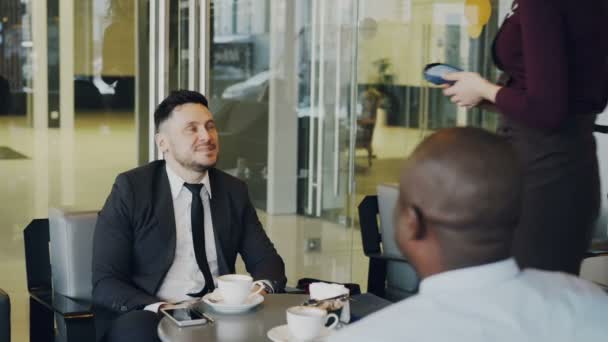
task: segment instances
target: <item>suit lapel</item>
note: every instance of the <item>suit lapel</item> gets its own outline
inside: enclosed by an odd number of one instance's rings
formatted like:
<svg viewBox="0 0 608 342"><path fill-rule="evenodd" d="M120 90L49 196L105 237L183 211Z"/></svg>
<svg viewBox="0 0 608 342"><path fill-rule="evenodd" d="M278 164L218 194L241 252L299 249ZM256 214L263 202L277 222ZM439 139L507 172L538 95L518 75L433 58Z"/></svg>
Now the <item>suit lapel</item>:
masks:
<svg viewBox="0 0 608 342"><path fill-rule="evenodd" d="M158 181L156 183L158 186L154 197L155 199L155 213L159 224L159 228L168 242L169 249L166 258L166 265L170 266L172 264L175 253L176 243L176 227L173 203L170 186L164 163L157 174Z"/></svg>
<svg viewBox="0 0 608 342"><path fill-rule="evenodd" d="M208 170L209 174L209 179L211 187L211 199L210 203L214 234L215 238L218 261L219 273L222 274L230 273L224 254L224 249L227 248L230 240L230 228L229 201L225 190L219 176L217 174L215 169L212 168Z"/></svg>

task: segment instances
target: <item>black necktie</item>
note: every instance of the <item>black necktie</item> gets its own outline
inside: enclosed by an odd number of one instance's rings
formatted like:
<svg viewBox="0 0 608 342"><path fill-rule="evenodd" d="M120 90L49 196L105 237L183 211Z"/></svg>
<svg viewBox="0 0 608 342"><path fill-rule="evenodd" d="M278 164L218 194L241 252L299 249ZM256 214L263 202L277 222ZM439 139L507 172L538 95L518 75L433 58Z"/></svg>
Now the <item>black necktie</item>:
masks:
<svg viewBox="0 0 608 342"><path fill-rule="evenodd" d="M189 296L198 297L202 296L209 292L212 292L215 288L212 275L208 264L205 245L204 222L204 209L201 197L201 190L204 185L202 184L194 184L184 183L184 186L192 193L191 214L191 224L194 250L197 263L205 279L205 287L200 292L196 293L188 294Z"/></svg>

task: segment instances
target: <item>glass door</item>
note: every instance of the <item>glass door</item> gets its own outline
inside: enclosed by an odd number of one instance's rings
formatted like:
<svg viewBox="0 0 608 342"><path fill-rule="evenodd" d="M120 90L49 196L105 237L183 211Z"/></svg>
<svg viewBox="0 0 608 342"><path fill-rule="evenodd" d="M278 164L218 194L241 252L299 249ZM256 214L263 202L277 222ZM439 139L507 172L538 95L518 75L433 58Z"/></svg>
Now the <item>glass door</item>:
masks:
<svg viewBox="0 0 608 342"><path fill-rule="evenodd" d="M300 79L298 112L300 119L300 133L303 137L300 141L305 144L299 163L300 173L305 176L305 188L302 192L302 210L305 214L323 218L345 225L350 225L352 182L354 127L354 115L356 91L356 29L355 25L356 11L355 3L351 0L325 1L314 0L309 2L307 22L304 27L307 46L300 52Z"/></svg>
<svg viewBox="0 0 608 342"><path fill-rule="evenodd" d="M357 204L365 195L375 194L377 185L383 183L396 183L402 162L425 136L441 128L454 126L475 125L492 129L495 124L495 115L475 109L467 111L452 104L442 93L441 89L425 81L421 75L425 64L436 62L448 63L469 71L479 72L492 80L494 73L491 56L491 43L497 29L498 1L482 0L437 1L433 0L358 0L359 12L358 18L359 34L357 49L358 126L355 165L356 200ZM372 133L366 135L362 134L368 128Z"/></svg>
<svg viewBox="0 0 608 342"><path fill-rule="evenodd" d="M348 223L353 163L352 142L354 138L353 111L357 89L355 85L355 2L351 0L326 1L316 0L287 1L281 0L154 0L149 3L149 60L148 135L149 159L158 158L153 139L152 109L173 89L186 88L200 91L207 96L218 125L222 152L217 167L240 178L247 183L255 206L270 213L291 214L299 213L327 218L344 224Z"/></svg>
<svg viewBox="0 0 608 342"><path fill-rule="evenodd" d="M150 0L149 5L148 18L147 18L149 30L148 43L149 52L147 61L148 69L148 102L142 105L147 107L149 112L148 123L148 139L147 144L149 148L148 154L150 161L161 157L156 150L154 139L154 127L153 110L172 90L185 89L195 90L206 94L207 86L208 59L207 55L208 43L210 0L179 0L175 1L163 0Z"/></svg>
<svg viewBox="0 0 608 342"><path fill-rule="evenodd" d="M511 0L357 0L358 12L358 36L355 55L357 60L357 83L356 114L357 128L354 164L355 184L354 205L358 204L365 196L377 194L377 185L398 183L402 163L421 140L438 129L446 127L472 125L494 130L496 123L496 114L475 109L468 111L455 106L442 94L441 89L423 80L422 71L426 64L436 62L448 63L469 71L478 72L491 80L497 77L492 63L491 48L492 40ZM416 282L413 270L402 269L398 273L402 278L389 281L400 283L403 288L415 288ZM366 283L367 269L353 267L353 281ZM355 251L352 260L353 265L368 262ZM355 244L354 249L361 248Z"/></svg>
<svg viewBox="0 0 608 342"><path fill-rule="evenodd" d="M397 182L401 163L424 136L439 128L460 125L475 125L492 128L495 121L493 115L475 110L467 112L454 106L441 94L441 90L422 81L422 68L429 62L446 62L493 77L490 48L503 4L511 0L337 0L333 1L315 0L150 0L149 19L149 113L172 89L187 88L200 91L208 97L220 134L221 158L217 166L246 182L255 207L265 212L259 216L270 222L276 214L307 216L301 221L319 222L285 244L284 251L292 252L293 270L300 261L301 239L306 240L304 263L318 264L314 251L329 247L317 248L325 233L331 231L330 246L340 245L332 262L351 265L367 263L360 246L359 233L353 228L358 227L356 206L365 195L374 195L378 184ZM365 284L365 267L352 267L352 280ZM153 134L149 134L150 154L155 159ZM340 280L349 281L340 270Z"/></svg>

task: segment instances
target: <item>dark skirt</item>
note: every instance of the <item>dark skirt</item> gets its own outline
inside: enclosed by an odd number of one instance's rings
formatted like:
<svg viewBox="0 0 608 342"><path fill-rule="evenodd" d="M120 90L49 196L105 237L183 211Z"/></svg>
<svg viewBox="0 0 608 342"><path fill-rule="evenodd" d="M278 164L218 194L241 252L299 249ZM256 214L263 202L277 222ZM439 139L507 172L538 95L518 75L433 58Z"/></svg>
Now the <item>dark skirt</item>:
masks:
<svg viewBox="0 0 608 342"><path fill-rule="evenodd" d="M530 128L503 117L497 132L508 139L514 147L524 167L524 188L522 214L513 240L513 254L521 268L527 267L578 274L581 262L590 244L594 224L599 212L600 202L600 188L595 139L593 135L594 114L572 117L560 130L548 132Z"/></svg>

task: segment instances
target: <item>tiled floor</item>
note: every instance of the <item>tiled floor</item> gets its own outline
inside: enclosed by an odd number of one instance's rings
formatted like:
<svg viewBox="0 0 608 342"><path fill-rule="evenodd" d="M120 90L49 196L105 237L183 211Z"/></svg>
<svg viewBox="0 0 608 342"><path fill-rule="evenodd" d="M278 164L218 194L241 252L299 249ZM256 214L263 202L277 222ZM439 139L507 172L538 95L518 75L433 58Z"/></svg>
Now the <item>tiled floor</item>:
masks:
<svg viewBox="0 0 608 342"><path fill-rule="evenodd" d="M84 209L91 208L99 208L105 198L118 171L135 166L136 155L132 116L123 112L112 115L99 115L83 114L77 118L75 131L67 132L57 129L50 129L37 131L29 127L25 118L0 116L0 146L6 146L24 155L30 159L0 159L0 286L11 296L12 312L12 328L13 341L28 341L28 301L26 283L22 230L33 218L48 217L48 207L59 206L73 206Z"/></svg>
<svg viewBox="0 0 608 342"><path fill-rule="evenodd" d="M0 287L10 294L12 305L12 327L13 341L28 341L28 300L27 296L22 231L32 218L48 217L48 208L56 206L73 206L83 210L100 208L108 193L116 175L136 165L136 142L132 113L119 113L99 115L88 113L77 114L74 131L67 132L60 129L36 130L29 127L25 118L0 116L0 146L6 146L24 155L29 159L0 159L0 283ZM365 290L368 263L362 252L359 230L319 219L292 215L286 216L270 216L260 211L260 218L279 252L285 260L289 284L294 285L300 277L310 277L337 281L360 283ZM374 159L372 168L367 167L366 160L363 156L357 163L358 193L375 193L375 184L386 181L395 182L400 159ZM237 268L244 272L242 262ZM398 146L391 146L393 150L403 148ZM357 201L364 195L356 195Z"/></svg>

